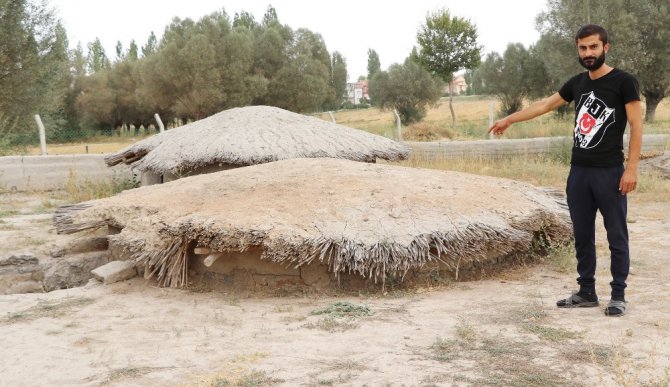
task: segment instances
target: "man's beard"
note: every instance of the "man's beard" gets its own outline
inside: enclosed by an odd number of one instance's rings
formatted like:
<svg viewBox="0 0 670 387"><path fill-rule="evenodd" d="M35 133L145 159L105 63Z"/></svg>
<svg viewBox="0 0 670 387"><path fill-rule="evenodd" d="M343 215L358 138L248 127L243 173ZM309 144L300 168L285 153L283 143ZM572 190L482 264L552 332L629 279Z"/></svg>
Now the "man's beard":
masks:
<svg viewBox="0 0 670 387"><path fill-rule="evenodd" d="M598 69L604 64L606 58L606 54L603 50L603 52L600 56L596 58L592 57L593 56L584 58L579 57L579 63L585 68L590 71L594 71ZM584 62L588 59L595 59L590 65Z"/></svg>

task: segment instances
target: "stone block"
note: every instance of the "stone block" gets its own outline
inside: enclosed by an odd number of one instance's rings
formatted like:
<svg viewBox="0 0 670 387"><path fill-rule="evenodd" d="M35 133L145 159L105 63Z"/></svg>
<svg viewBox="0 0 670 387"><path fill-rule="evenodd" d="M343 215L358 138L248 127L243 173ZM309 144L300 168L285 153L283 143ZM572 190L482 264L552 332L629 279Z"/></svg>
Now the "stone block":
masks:
<svg viewBox="0 0 670 387"><path fill-rule="evenodd" d="M109 284L129 279L137 276L137 272L134 261L112 261L110 262L91 271L91 272L95 278L101 281L105 284Z"/></svg>

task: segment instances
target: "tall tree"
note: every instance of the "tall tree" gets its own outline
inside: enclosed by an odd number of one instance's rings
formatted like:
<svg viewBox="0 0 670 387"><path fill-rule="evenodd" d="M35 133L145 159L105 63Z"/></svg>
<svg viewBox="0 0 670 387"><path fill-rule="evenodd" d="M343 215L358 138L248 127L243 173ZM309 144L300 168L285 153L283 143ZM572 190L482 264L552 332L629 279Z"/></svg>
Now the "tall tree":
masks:
<svg viewBox="0 0 670 387"><path fill-rule="evenodd" d="M425 23L421 26L417 35L417 40L419 45L418 60L426 69L449 85L450 102L449 104L452 117L452 126L455 126L455 114L453 108L451 87L455 71L463 69L471 69L476 67L480 64L481 47L477 42L477 29L469 20L451 15L448 9L444 9L431 13L426 17Z"/></svg>
<svg viewBox="0 0 670 387"><path fill-rule="evenodd" d="M654 121L656 109L661 101L670 95L670 3L666 0L644 0L630 2L631 12L635 15L638 22L634 27L639 28L636 55L632 57L635 62L632 66L641 84L641 91L645 99L646 105L645 121L650 122Z"/></svg>
<svg viewBox="0 0 670 387"><path fill-rule="evenodd" d="M288 60L285 64L270 81L268 87L267 102L272 105L298 112L309 112L318 111L328 99L331 94L330 83L331 76L330 71L330 56L322 37L318 34L306 29L299 29L294 33L292 42L288 50Z"/></svg>
<svg viewBox="0 0 670 387"><path fill-rule="evenodd" d="M130 61L135 61L139 59L139 49L134 39L130 42L128 50L126 54L126 58Z"/></svg>
<svg viewBox="0 0 670 387"><path fill-rule="evenodd" d="M242 26L251 29L256 28L258 25L254 17L251 13L244 11L239 12L241 13L236 13L233 20L233 27L238 27Z"/></svg>
<svg viewBox="0 0 670 387"><path fill-rule="evenodd" d="M218 52L223 55L219 58L218 67L221 74L221 80L220 87L224 94L221 108L229 108L249 105L258 95L262 95L266 93L267 85L267 81L261 76L252 72L254 65L254 33L245 26L239 26L234 29L222 39L222 49Z"/></svg>
<svg viewBox="0 0 670 387"><path fill-rule="evenodd" d="M0 5L0 66L0 108L5 120L16 123L13 128L22 132L33 130L32 115L38 113L45 115L62 109L62 99L68 84L68 75L67 37L66 32L55 17L53 11L41 3L24 0L1 0ZM16 132L11 136L18 136Z"/></svg>
<svg viewBox="0 0 670 387"><path fill-rule="evenodd" d="M111 65L103 46L98 37L94 41L88 44L88 55L87 59L88 63L88 71L91 73L95 73L100 71L109 69Z"/></svg>
<svg viewBox="0 0 670 387"><path fill-rule="evenodd" d="M407 124L420 121L426 114L427 107L434 104L439 100L443 84L440 79L436 78L414 61L408 58L403 65L395 64L389 67L388 71L378 71L369 82L368 90L371 96L382 109L396 109L401 118L402 123Z"/></svg>
<svg viewBox="0 0 670 387"><path fill-rule="evenodd" d="M86 127L91 127L103 130L109 134L117 122L114 112L115 104L114 105L115 93L109 86L109 71L99 71L86 77L82 83L82 94L76 98L76 108L81 117L82 125Z"/></svg>
<svg viewBox="0 0 670 387"><path fill-rule="evenodd" d="M549 74L563 73L552 68L557 64L562 68L567 68L569 62L576 63L576 53L574 43L574 35L580 26L589 23L600 24L608 30L612 47L608 53L608 63L632 73L640 80L641 91L646 103L645 121L653 122L656 107L670 92L670 9L670 5L667 0L610 0L606 2L590 2L587 14L583 11L585 5L579 2L564 0L547 0L547 11L539 15L537 21L538 29L542 34L541 41L545 41L545 65Z"/></svg>
<svg viewBox="0 0 670 387"><path fill-rule="evenodd" d="M115 47L116 61L117 62L123 61L125 58L125 53L123 47L123 43L122 45L121 41L117 41L117 43Z"/></svg>
<svg viewBox="0 0 670 387"><path fill-rule="evenodd" d="M367 72L367 79L370 80L372 79L375 73L381 70L381 66L380 59L378 53L372 48L368 49Z"/></svg>
<svg viewBox="0 0 670 387"><path fill-rule="evenodd" d="M347 80L347 75L346 60L339 52L335 51L332 55L331 66L331 80L330 85L332 89L333 97L332 105L335 109L339 108L345 96Z"/></svg>
<svg viewBox="0 0 670 387"><path fill-rule="evenodd" d="M270 5L269 5L263 17L262 24L264 27L268 27L277 23L278 23L278 16L275 8Z"/></svg>
<svg viewBox="0 0 670 387"><path fill-rule="evenodd" d="M158 42L155 34L152 30L146 44L141 48L142 55L143 57L147 57L155 52L157 48L158 44Z"/></svg>
<svg viewBox="0 0 670 387"><path fill-rule="evenodd" d="M64 114L66 118L68 127L74 135L81 131L81 118L76 105L76 101L83 91L83 86L86 76L86 57L80 42L70 53L70 61L71 81L63 100L64 108Z"/></svg>

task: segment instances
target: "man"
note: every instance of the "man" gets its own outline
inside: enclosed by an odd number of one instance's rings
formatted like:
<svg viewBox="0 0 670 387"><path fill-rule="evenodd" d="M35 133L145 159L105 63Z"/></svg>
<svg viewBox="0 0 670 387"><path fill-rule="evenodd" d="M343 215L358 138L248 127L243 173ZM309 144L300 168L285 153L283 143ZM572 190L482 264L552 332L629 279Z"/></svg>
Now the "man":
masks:
<svg viewBox="0 0 670 387"><path fill-rule="evenodd" d="M598 210L602 213L611 255L611 299L605 311L607 316L621 316L626 312L627 304L625 297L626 280L629 272L629 246L626 220L627 212L627 194L637 187L637 170L642 140L642 117L638 82L633 76L621 70L610 67L605 63L606 55L610 48L607 31L598 25L589 24L580 28L575 39L580 63L588 70L575 76L566 82L558 92L494 123L488 131L499 136L513 123L532 119L575 100L575 122L571 166L566 186L567 201L573 225L576 253L579 291L566 298L557 302L557 306L563 308L599 306L595 285L596 256L595 241L595 217ZM627 121L630 125L628 160L624 170L623 137Z"/></svg>

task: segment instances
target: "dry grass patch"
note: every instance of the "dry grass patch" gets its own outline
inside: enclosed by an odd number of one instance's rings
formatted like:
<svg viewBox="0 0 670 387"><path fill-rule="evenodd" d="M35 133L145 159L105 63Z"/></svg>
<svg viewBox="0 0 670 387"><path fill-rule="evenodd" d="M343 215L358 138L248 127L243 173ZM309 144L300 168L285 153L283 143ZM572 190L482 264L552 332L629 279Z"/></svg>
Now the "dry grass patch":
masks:
<svg viewBox="0 0 670 387"><path fill-rule="evenodd" d="M347 301L337 302L323 308L319 308L309 313L312 315L323 315L334 318L353 317L359 317L372 315L372 312L368 306L354 304Z"/></svg>
<svg viewBox="0 0 670 387"><path fill-rule="evenodd" d="M339 386L352 381L357 376L357 372L365 371L369 368L365 365L359 362L351 360L336 360L332 362L328 362L326 366L317 370L314 372L309 374L310 382L305 385L309 386Z"/></svg>
<svg viewBox="0 0 670 387"><path fill-rule="evenodd" d="M250 370L246 367L250 363L254 363L263 358L267 357L267 353L258 352L236 355L223 369L226 370L214 376L203 378L194 383L187 384L190 386L205 387L245 387L271 386L285 382L284 380L273 377L264 371Z"/></svg>
<svg viewBox="0 0 670 387"><path fill-rule="evenodd" d="M11 217L19 214L19 211L14 209L9 209L5 210L0 210L0 219L3 218Z"/></svg>
<svg viewBox="0 0 670 387"><path fill-rule="evenodd" d="M59 199L69 203L78 203L91 200L109 197L128 189L134 188L138 187L138 183L127 179L97 180L82 180L78 179L76 173L71 170L65 183L64 188Z"/></svg>
<svg viewBox="0 0 670 387"><path fill-rule="evenodd" d="M102 384L108 384L124 379L133 378L137 378L150 373L154 371L173 368L175 367L136 367L130 366L121 368L113 369L108 372L107 376Z"/></svg>
<svg viewBox="0 0 670 387"><path fill-rule="evenodd" d="M253 371L251 372L236 378L217 377L203 385L207 387L252 387L271 386L285 382L281 379L272 377L263 371Z"/></svg>
<svg viewBox="0 0 670 387"><path fill-rule="evenodd" d="M12 244L11 248L15 251L30 247L31 249L39 247L43 245L48 242L46 239L30 236L24 234L15 235L12 239Z"/></svg>
<svg viewBox="0 0 670 387"><path fill-rule="evenodd" d="M642 202L648 202L667 201L670 196L670 180L664 178L658 173L648 173L638 175L639 180L637 190L630 194L632 200Z"/></svg>
<svg viewBox="0 0 670 387"><path fill-rule="evenodd" d="M551 269L560 273L572 273L575 271L576 263L576 253L573 244L557 245L549 249L547 256L542 259L546 262Z"/></svg>
<svg viewBox="0 0 670 387"><path fill-rule="evenodd" d="M40 301L35 305L23 311L11 313L8 313L6 318L0 321L7 323L12 323L23 322L47 317L51 318L55 318L63 316L77 309L90 304L96 301L92 298L86 297L77 297L79 298L74 298L56 301Z"/></svg>
<svg viewBox="0 0 670 387"><path fill-rule="evenodd" d="M539 157L528 156L506 157L494 160L482 158L434 159L428 159L413 155L407 160L395 163L397 164L412 167L456 171L474 174L504 178L528 182L536 186L563 187L567 178L569 167L562 162L554 160L547 156Z"/></svg>
<svg viewBox="0 0 670 387"><path fill-rule="evenodd" d="M448 139L452 139L454 136L452 132L445 127L428 123L417 123L407 127L402 133L403 139L405 141L435 141Z"/></svg>
<svg viewBox="0 0 670 387"><path fill-rule="evenodd" d="M0 219L0 231L12 231L20 229L15 225L10 223L9 223L2 219Z"/></svg>
<svg viewBox="0 0 670 387"><path fill-rule="evenodd" d="M341 332L357 328L358 324L352 321L343 319L338 319L331 317L325 317L313 322L307 323L302 327L310 329L318 329L333 333L334 332Z"/></svg>
<svg viewBox="0 0 670 387"><path fill-rule="evenodd" d="M457 328L458 339L449 339L437 338L429 348L427 357L440 362L457 363L461 369L464 360L474 365L462 371L459 380L476 385L486 384L492 386L574 386L572 375L558 373L537 362L543 353L543 348L528 342L515 340L506 338L502 335L491 337L479 332L472 334L470 328L464 329L467 333L464 337L461 329ZM439 378L444 381L444 376Z"/></svg>

